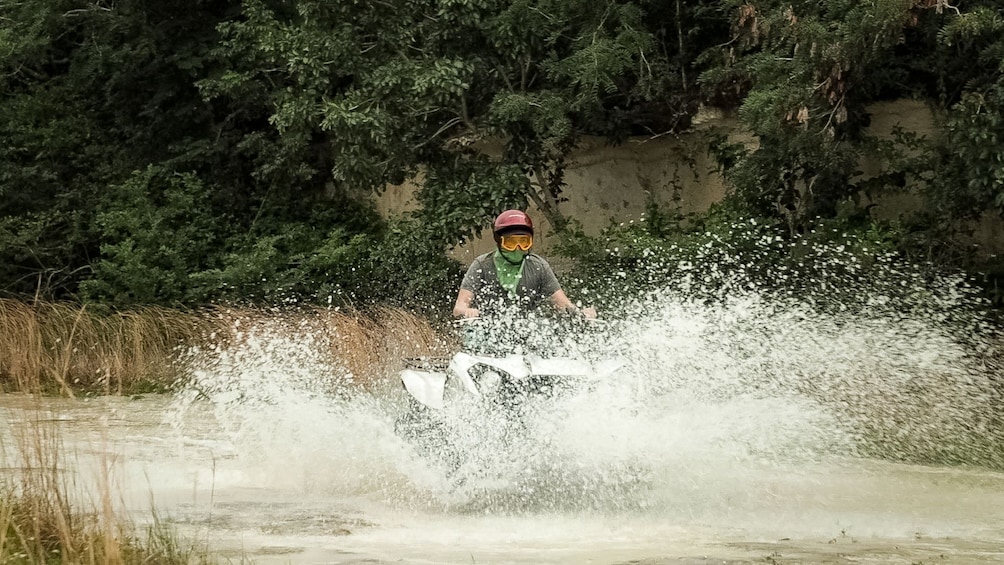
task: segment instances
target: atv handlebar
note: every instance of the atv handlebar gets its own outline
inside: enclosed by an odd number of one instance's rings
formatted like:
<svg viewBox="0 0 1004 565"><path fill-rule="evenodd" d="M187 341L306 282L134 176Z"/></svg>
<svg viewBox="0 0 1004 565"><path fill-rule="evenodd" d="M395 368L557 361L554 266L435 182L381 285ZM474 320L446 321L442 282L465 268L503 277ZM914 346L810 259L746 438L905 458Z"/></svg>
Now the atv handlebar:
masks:
<svg viewBox="0 0 1004 565"><path fill-rule="evenodd" d="M493 323L496 320L502 320L502 318L487 316L476 316L478 317L459 318L452 321L453 327L461 328L469 325ZM592 324L602 325L607 323L607 320L596 318L588 318L580 313L575 316L569 316L562 318L557 318L558 321L567 320L583 321Z"/></svg>

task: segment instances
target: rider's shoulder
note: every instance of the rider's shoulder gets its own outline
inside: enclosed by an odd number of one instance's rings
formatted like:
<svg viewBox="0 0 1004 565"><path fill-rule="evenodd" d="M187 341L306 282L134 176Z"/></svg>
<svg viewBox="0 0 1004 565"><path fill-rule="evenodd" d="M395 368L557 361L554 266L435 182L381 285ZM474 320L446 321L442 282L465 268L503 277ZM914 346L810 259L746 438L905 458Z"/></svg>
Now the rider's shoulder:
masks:
<svg viewBox="0 0 1004 565"><path fill-rule="evenodd" d="M470 264L469 270L482 272L486 270L494 267L494 262L492 258L492 253L488 252L479 255L474 258Z"/></svg>
<svg viewBox="0 0 1004 565"><path fill-rule="evenodd" d="M492 258L494 252L487 252L479 255L475 257L473 263L479 264L486 263Z"/></svg>
<svg viewBox="0 0 1004 565"><path fill-rule="evenodd" d="M549 262L543 257L534 253L528 253L524 260L541 266L550 266Z"/></svg>

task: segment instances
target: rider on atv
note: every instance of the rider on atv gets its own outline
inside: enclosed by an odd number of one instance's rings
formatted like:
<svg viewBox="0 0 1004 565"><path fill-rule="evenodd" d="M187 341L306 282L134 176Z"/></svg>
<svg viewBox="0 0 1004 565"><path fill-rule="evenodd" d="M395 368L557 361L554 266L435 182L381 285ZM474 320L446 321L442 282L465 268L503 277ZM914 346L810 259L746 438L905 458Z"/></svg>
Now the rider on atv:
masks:
<svg viewBox="0 0 1004 565"><path fill-rule="evenodd" d="M579 321L596 319L596 309L576 307L563 292L548 261L532 253L534 229L530 216L519 210L506 210L495 219L493 229L497 250L476 257L463 279L453 312L458 317L463 347L445 363L422 359L401 371L400 377L408 396L408 408L395 424L397 432L417 445L421 451L457 470L469 458L464 447L470 424L465 416L457 420L455 414L468 414L467 410L493 417L492 432L515 438L526 432L524 416L540 407L537 401L547 401L570 392L582 391L611 375L623 364L617 359L595 359L596 348L588 339L580 343L586 324ZM535 316L537 307L548 299L557 311L573 316Z"/></svg>
<svg viewBox="0 0 1004 565"><path fill-rule="evenodd" d="M562 289L550 265L544 258L529 252L533 244L534 229L531 217L519 210L506 210L497 216L493 225L493 234L497 247L496 251L480 255L471 264L462 282L453 311L454 316L461 318L476 318L485 313L497 314L514 309L519 312L526 313L534 309L545 299L549 299L557 310L572 313L579 313L590 320L596 317L596 310L590 307L580 308L570 301Z"/></svg>

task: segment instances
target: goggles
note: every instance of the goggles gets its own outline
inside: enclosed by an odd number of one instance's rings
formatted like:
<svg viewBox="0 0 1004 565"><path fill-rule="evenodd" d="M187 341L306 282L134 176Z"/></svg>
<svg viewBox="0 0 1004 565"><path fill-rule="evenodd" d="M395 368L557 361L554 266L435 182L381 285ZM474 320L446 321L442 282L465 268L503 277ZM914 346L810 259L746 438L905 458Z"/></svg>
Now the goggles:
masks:
<svg viewBox="0 0 1004 565"><path fill-rule="evenodd" d="M515 251L519 249L523 251L529 251L532 245L533 241L532 235L524 234L501 235L500 246L504 251Z"/></svg>

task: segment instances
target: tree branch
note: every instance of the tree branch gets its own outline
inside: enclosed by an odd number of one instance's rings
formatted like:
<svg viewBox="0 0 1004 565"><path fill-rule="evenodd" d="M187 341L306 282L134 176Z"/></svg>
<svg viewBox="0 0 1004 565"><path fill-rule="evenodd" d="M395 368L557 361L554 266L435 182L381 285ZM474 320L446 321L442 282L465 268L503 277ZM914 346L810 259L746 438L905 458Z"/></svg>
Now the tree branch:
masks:
<svg viewBox="0 0 1004 565"><path fill-rule="evenodd" d="M448 121L431 136L413 147L416 150L431 142L441 134L454 126L463 122L462 118L458 117L454 117Z"/></svg>

